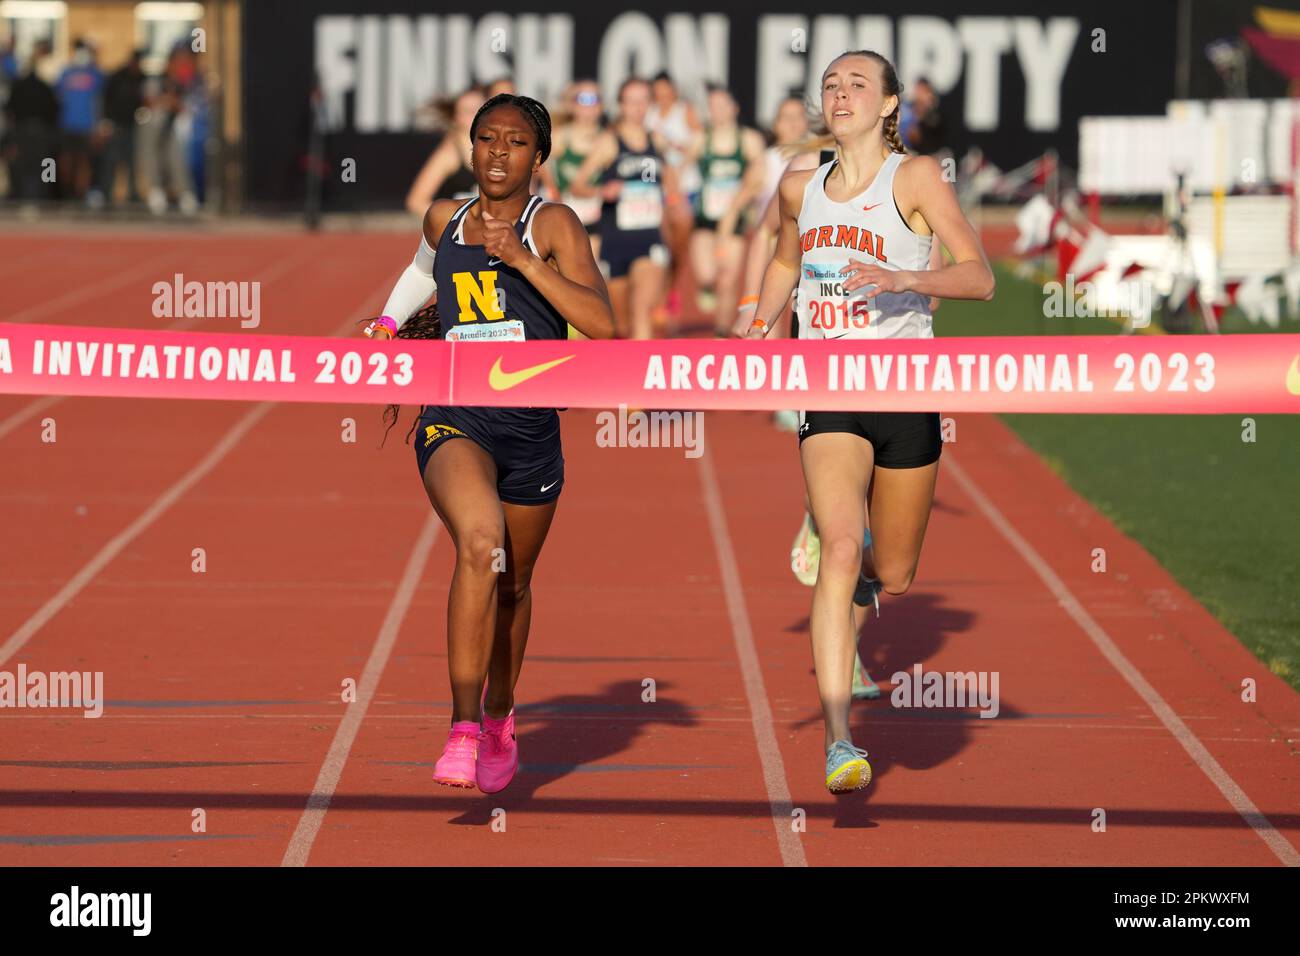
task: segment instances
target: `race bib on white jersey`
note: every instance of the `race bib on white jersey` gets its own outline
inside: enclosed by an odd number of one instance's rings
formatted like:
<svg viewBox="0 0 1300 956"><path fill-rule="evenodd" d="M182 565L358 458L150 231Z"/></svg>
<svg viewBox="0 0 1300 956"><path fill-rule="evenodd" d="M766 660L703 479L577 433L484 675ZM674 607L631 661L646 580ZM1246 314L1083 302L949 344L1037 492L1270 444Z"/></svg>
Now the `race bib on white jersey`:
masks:
<svg viewBox="0 0 1300 956"><path fill-rule="evenodd" d="M879 316L872 297L859 290L845 292L842 284L850 277L839 274L848 262L831 264L822 263L812 264L802 263L798 292L799 338L872 338L871 322Z"/></svg>
<svg viewBox="0 0 1300 956"><path fill-rule="evenodd" d="M704 218L713 221L719 221L726 215L741 186L741 181L737 179L707 180L701 192L701 211Z"/></svg>
<svg viewBox="0 0 1300 956"><path fill-rule="evenodd" d="M600 196L580 197L569 194L565 194L563 198L564 203L572 209L584 225L591 225L599 221L602 205L602 200Z"/></svg>

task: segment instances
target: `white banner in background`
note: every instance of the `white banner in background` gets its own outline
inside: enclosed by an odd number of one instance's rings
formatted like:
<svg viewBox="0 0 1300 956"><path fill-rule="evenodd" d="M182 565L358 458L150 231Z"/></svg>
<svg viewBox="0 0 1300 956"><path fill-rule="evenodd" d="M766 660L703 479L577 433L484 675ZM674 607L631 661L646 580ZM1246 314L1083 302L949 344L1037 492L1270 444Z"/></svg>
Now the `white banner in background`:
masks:
<svg viewBox="0 0 1300 956"><path fill-rule="evenodd" d="M600 38L595 61L596 77L608 102L613 102L619 85L630 75L649 77L666 68L686 96L701 103L706 82L729 85L731 64L754 70L752 112L760 125L769 125L783 96L800 87L816 103L821 72L833 56L850 48L874 49L895 60L905 90L924 75L942 97L965 81L961 114L969 131L997 130L1003 103L1000 86L1003 57L1012 57L1025 85L1023 125L1032 132L1055 132L1060 124L1062 82L1082 26L1076 17L964 16L953 21L935 16L765 14L757 17L757 50L731 50L731 17L722 13L668 14L658 21L644 12L628 11L611 19ZM511 76L521 92L552 103L575 77L575 16L567 13L509 15L493 12L476 18L467 14L386 15L324 15L316 17L314 58L332 129L371 133L409 131L415 109L435 98L455 95L471 85Z"/></svg>

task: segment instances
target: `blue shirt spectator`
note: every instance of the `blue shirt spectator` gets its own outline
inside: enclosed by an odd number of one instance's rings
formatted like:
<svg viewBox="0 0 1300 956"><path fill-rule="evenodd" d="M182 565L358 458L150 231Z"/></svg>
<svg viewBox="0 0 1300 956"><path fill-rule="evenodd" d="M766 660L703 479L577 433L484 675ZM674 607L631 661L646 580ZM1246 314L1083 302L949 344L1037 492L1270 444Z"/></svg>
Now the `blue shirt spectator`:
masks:
<svg viewBox="0 0 1300 956"><path fill-rule="evenodd" d="M89 51L79 50L73 63L64 70L59 79L56 90L61 104L60 127L63 131L89 135L94 129L99 116L99 99L104 83L104 77L89 55Z"/></svg>

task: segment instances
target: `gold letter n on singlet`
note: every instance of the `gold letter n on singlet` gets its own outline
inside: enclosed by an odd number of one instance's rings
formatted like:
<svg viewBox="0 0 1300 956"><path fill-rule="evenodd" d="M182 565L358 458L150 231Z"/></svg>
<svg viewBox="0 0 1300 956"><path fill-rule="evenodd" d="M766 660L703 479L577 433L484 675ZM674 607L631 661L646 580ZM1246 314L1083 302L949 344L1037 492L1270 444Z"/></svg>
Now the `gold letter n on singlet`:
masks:
<svg viewBox="0 0 1300 956"><path fill-rule="evenodd" d="M497 271L492 270L477 272L477 280L471 272L455 272L452 277L456 288L460 322L475 321L481 316L490 321L497 321L504 318L496 288ZM477 313L471 306L471 302L479 307Z"/></svg>

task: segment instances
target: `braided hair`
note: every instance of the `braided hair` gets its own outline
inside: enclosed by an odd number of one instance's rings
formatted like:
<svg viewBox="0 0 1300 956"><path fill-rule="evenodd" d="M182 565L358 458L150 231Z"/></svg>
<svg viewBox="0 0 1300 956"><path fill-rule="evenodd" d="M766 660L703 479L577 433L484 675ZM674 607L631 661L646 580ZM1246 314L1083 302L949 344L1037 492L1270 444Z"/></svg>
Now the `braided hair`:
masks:
<svg viewBox="0 0 1300 956"><path fill-rule="evenodd" d="M436 304L431 304L422 308L408 319L398 330L396 338L401 339L426 340L434 340L442 338L440 322ZM382 418L386 425L383 439L380 447L383 447L389 433L398 420L400 408L397 404L391 404L386 407ZM419 421L418 413L405 438L405 442L409 443Z"/></svg>
<svg viewBox="0 0 1300 956"><path fill-rule="evenodd" d="M823 75L839 60L852 56L868 58L880 64L882 72L882 89L885 95L898 97L898 102L894 109L884 120L882 133L886 143L893 152L905 154L906 148L899 133L902 87L894 65L883 55L871 50L855 50L842 53L832 61Z"/></svg>
<svg viewBox="0 0 1300 956"><path fill-rule="evenodd" d="M492 110L502 106L511 106L520 111L534 131L537 139L537 149L541 156L541 162L545 162L550 155L552 139L550 114L544 104L530 97L508 93L502 93L488 99L477 112L471 125L470 132L471 142L475 138L480 121Z"/></svg>

